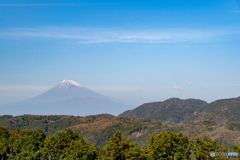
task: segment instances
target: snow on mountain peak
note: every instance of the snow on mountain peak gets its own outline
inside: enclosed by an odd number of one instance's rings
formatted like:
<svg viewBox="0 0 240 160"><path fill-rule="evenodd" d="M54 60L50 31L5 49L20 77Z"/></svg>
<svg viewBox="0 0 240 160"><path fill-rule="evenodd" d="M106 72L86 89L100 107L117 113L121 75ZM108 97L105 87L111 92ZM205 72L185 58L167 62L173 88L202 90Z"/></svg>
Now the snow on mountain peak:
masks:
<svg viewBox="0 0 240 160"><path fill-rule="evenodd" d="M81 85L76 82L72 80L64 80L56 87L59 88L66 87L69 88L67 87L72 86L83 87Z"/></svg>

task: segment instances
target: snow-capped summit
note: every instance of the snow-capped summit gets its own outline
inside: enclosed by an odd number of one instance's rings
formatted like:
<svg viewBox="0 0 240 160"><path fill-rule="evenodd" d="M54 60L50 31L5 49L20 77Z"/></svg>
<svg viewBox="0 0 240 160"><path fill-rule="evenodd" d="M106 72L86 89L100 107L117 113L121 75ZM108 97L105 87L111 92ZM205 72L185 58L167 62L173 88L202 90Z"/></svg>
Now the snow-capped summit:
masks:
<svg viewBox="0 0 240 160"><path fill-rule="evenodd" d="M54 101L59 100L63 100L77 98L88 98L90 97L102 99L106 99L106 97L95 92L87 88L82 86L76 82L72 80L63 80L63 81L55 86L49 90L38 96L37 95L38 100L39 98L42 99L47 100L47 99L51 101L54 100Z"/></svg>
<svg viewBox="0 0 240 160"><path fill-rule="evenodd" d="M109 97L102 95L82 86L76 82L72 80L64 80L54 87L47 91L37 96L21 102L15 104L9 105L5 108L1 108L0 115L6 114L15 115L29 114L54 115L58 114L67 115L78 115L82 116L98 114L107 113L111 114L116 115L123 112L124 110L129 109L124 105Z"/></svg>
<svg viewBox="0 0 240 160"><path fill-rule="evenodd" d="M55 87L59 88L63 88L61 87L68 88L71 86L75 86L82 87L81 85L76 82L72 80L63 80L63 81Z"/></svg>

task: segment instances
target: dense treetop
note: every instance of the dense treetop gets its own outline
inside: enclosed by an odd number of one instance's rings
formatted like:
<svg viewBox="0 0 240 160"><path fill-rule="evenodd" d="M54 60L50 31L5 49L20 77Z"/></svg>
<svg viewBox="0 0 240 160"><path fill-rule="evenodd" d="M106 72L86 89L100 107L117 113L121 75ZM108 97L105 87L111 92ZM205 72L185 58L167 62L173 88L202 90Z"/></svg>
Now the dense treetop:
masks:
<svg viewBox="0 0 240 160"><path fill-rule="evenodd" d="M104 147L97 147L96 145L86 141L81 135L69 128L68 128L63 132L58 132L56 136L49 134L47 137L42 130L21 130L17 129L14 131L10 131L3 127L0 127L0 160L9 159L24 159L41 160L45 159L52 160L64 159L99 160L147 160L170 159L224 159L218 156L214 157L209 156L211 151L219 152L240 151L240 145L228 148L221 146L209 138L205 136L201 138L197 137L190 139L181 133L169 132L162 132L154 136L149 137L147 146L143 145L142 147L138 146L136 142L131 143L130 140L123 136L120 131L117 131L110 140L106 142Z"/></svg>
<svg viewBox="0 0 240 160"><path fill-rule="evenodd" d="M9 130L14 132L17 127L21 130L36 130L41 129L47 136L50 134L57 137L57 133L65 131L65 128L70 128L75 131L81 135L88 141L95 143L101 147L105 146L105 142L109 140L116 131L121 131L122 135L130 139L130 141L132 144L135 140L139 146L147 145L147 138L151 136L151 135L155 135L161 132L166 132L168 131L177 133L180 132L190 138L194 138L196 134L201 137L207 135L221 145L226 146L236 145L240 143L240 124L239 122L222 123L215 121L190 121L183 123L177 123L158 120L152 120L139 118L137 119L132 119L124 117L114 117L110 115L101 115L82 117L71 116L57 115L46 116L38 115L28 115L18 116L14 117L9 115L0 116L0 126L6 127Z"/></svg>

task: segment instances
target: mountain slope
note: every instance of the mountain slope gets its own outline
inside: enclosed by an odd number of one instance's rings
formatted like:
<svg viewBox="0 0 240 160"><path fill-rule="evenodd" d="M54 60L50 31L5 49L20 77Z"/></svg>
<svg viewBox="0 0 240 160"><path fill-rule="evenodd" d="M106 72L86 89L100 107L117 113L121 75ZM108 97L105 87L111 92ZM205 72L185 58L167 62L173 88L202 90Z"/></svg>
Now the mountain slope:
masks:
<svg viewBox="0 0 240 160"><path fill-rule="evenodd" d="M102 95L95 92L87 88L82 86L75 82L71 80L65 80L51 89L38 96L29 99L21 102L2 107L0 111L0 115L8 114L11 115L34 114L43 115L75 115L82 116L99 114L106 113L116 115L126 110L128 106L121 104L117 102L113 99Z"/></svg>
<svg viewBox="0 0 240 160"><path fill-rule="evenodd" d="M182 100L177 98L172 98L162 102L157 102L147 103L140 106L132 110L126 111L119 115L119 117L138 118L145 118L155 120L161 120L175 122L179 123L180 122L185 122L190 120L197 121L206 121L204 120L212 121L216 121L224 123L235 122L240 122L240 97L235 98L227 99L221 99L213 102L209 104L201 100L193 99Z"/></svg>
<svg viewBox="0 0 240 160"><path fill-rule="evenodd" d="M26 115L22 116L18 116L14 117L10 116L0 116L0 126L3 126L10 130L15 130L16 128L25 129L29 129L33 130L42 129L46 134L50 134L54 135L58 132L64 131L64 129L69 127L78 132L87 139L87 140L97 144L99 146L104 146L107 142L117 130L120 130L124 136L131 139L131 141L136 141L138 145L147 144L147 138L153 135L168 131L177 133L180 132L184 135L186 134L189 138L193 138L196 134L200 137L204 135L209 136L212 140L216 140L219 144L224 145L236 145L240 143L240 123L231 124L209 121L205 121L195 122L191 121L183 123L179 123L169 122L158 120L134 119L119 117L109 118L109 115L93 116L80 117L68 116L39 116Z"/></svg>
<svg viewBox="0 0 240 160"><path fill-rule="evenodd" d="M132 110L126 111L119 115L119 117L138 118L142 118L155 119L162 120L166 121L177 122L177 123L186 121L191 119L195 114L197 112L203 107L208 104L204 101L196 99L192 99L182 100L178 98L172 98L165 101L161 102L146 103Z"/></svg>
<svg viewBox="0 0 240 160"><path fill-rule="evenodd" d="M205 120L209 120L223 122L223 123L230 122L240 122L240 97L236 97L238 98L224 99L218 100L211 103L207 105L202 108L200 114L193 118L193 120L198 121Z"/></svg>
<svg viewBox="0 0 240 160"><path fill-rule="evenodd" d="M30 99L27 101L42 102L50 102L62 100L66 100L78 98L93 98L102 99L106 99L110 100L111 98L104 96L93 91L87 88L82 86L75 82L71 80L64 80L59 84L47 91L40 95Z"/></svg>

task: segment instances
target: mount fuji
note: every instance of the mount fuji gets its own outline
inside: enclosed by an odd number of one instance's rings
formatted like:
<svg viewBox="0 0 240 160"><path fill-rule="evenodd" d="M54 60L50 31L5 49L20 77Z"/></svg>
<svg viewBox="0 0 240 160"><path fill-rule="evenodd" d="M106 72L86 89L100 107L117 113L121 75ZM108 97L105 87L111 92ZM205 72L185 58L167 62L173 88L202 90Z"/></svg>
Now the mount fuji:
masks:
<svg viewBox="0 0 240 160"><path fill-rule="evenodd" d="M110 114L117 115L126 110L129 109L129 106L122 104L118 102L114 99L97 93L87 88L82 86L75 82L71 80L64 80L59 84L47 91L37 96L24 101L13 104L6 105L0 108L0 115L15 115L13 116L26 114L49 115L67 115L82 116L99 114L106 113Z"/></svg>

